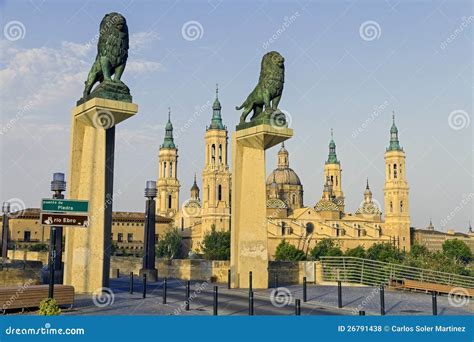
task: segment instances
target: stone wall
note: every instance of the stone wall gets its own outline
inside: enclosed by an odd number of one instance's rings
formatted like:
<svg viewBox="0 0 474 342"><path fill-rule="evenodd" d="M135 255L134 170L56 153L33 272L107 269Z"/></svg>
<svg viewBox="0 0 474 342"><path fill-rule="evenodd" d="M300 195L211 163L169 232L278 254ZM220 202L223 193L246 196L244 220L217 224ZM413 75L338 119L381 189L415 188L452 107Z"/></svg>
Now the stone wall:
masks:
<svg viewBox="0 0 474 342"><path fill-rule="evenodd" d="M18 286L22 286L37 285L41 283L40 273L40 269L27 269L9 268L5 268L0 271L0 287Z"/></svg>
<svg viewBox="0 0 474 342"><path fill-rule="evenodd" d="M8 259L13 260L20 260L37 261L41 261L45 266L48 262L48 252L38 252L23 250L8 250Z"/></svg>

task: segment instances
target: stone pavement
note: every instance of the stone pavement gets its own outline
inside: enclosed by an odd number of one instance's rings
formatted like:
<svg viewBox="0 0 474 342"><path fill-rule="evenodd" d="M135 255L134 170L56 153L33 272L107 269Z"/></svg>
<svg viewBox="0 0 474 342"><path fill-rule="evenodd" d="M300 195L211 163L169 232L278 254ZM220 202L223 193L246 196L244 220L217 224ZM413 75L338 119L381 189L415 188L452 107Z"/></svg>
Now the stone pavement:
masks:
<svg viewBox="0 0 474 342"><path fill-rule="evenodd" d="M68 315L213 315L213 286L217 285L219 289L219 315L248 315L248 289L227 289L226 284L217 284L205 282L191 282L190 297L190 311L185 311L185 282L177 279L168 280L167 305L162 304L162 281L147 284L147 297L142 299L142 282L135 278L133 294L129 294L129 277L123 277L111 280L111 288L101 296L96 296L94 301L91 296L77 295L74 308L70 310L63 310L63 314ZM254 291L254 315L294 315L295 311L294 307L295 299L301 299L301 315L356 315L360 309L366 311L366 315L380 315L379 305L380 296L377 288L369 287L342 287L343 309L337 309L337 286L324 286L308 284L307 303L302 303L302 285L291 285L279 288L279 295L275 297L272 293L273 289ZM385 289L385 306L387 315L432 315L431 294ZM450 304L447 296L438 296L438 315L474 315L474 301L467 302L462 306L457 307Z"/></svg>

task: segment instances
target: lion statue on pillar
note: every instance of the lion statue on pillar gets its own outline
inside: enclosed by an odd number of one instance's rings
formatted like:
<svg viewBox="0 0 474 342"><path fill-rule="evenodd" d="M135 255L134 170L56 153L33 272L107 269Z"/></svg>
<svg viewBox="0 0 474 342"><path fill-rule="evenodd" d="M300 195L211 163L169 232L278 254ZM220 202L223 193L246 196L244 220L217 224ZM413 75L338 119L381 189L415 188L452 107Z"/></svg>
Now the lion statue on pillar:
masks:
<svg viewBox="0 0 474 342"><path fill-rule="evenodd" d="M236 110L244 109L244 110L240 118L240 124L244 124L248 115L253 111L250 121L252 121L266 114L270 114L278 110L278 106L281 99L284 83L284 62L285 60L281 54L275 51L271 51L263 56L261 63L261 69L258 83L241 106L237 106Z"/></svg>
<svg viewBox="0 0 474 342"><path fill-rule="evenodd" d="M95 61L91 68L86 81L83 96L85 98L89 96L95 83L110 82L116 83L114 88L121 90L128 89L120 80L125 68L128 56L129 42L129 35L126 20L120 13L113 12L105 15L100 24L100 29L98 43L97 47L98 51Z"/></svg>

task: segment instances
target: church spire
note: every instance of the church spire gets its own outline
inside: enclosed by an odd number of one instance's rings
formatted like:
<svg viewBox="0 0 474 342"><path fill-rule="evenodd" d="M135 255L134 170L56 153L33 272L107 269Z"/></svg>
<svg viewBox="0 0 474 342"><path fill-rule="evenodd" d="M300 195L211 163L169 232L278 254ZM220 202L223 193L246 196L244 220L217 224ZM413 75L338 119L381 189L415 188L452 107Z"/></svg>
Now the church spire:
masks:
<svg viewBox="0 0 474 342"><path fill-rule="evenodd" d="M168 121L165 127L165 134L164 141L161 147L164 148L176 148L175 143L174 145L173 130L173 126L170 119L171 112L171 108L169 106L168 111Z"/></svg>
<svg viewBox="0 0 474 342"><path fill-rule="evenodd" d="M278 153L278 168L281 169L285 169L289 167L289 154L285 147L284 143L282 143L281 147Z"/></svg>
<svg viewBox="0 0 474 342"><path fill-rule="evenodd" d="M392 115L392 125L390 131L390 143L388 149L387 147L387 151L401 151L402 149L400 146L399 142L398 133L398 129L395 123L395 113L393 110Z"/></svg>
<svg viewBox="0 0 474 342"><path fill-rule="evenodd" d="M331 127L331 139L329 145L329 152L328 159L326 163L327 164L339 164L339 161L337 160L336 149L336 145L333 138L333 130Z"/></svg>
<svg viewBox="0 0 474 342"><path fill-rule="evenodd" d="M222 122L221 111L221 107L222 109L220 102L218 98L218 84L216 84L216 97L212 107L213 109L213 115L211 120L211 124L208 129L218 129L223 130L226 128L225 127Z"/></svg>

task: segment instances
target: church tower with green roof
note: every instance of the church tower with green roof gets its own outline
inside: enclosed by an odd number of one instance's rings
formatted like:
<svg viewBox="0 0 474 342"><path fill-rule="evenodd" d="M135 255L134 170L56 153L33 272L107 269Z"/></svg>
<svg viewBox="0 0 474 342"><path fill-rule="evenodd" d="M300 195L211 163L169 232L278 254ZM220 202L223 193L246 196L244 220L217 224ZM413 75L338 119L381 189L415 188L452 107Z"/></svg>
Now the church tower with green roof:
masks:
<svg viewBox="0 0 474 342"><path fill-rule="evenodd" d="M392 125L390 131L390 141L384 156L385 161L386 175L384 189L385 233L394 237L394 244L401 250L410 251L410 226L409 203L409 189L406 174L406 158L405 153L399 142L398 129L395 123L395 116L393 113L392 120Z"/></svg>
<svg viewBox="0 0 474 342"><path fill-rule="evenodd" d="M175 144L173 134L173 126L171 122L171 109L168 110L168 121L165 127L165 134L163 142L160 146L159 151L159 165L157 187L158 192L157 197L157 214L171 218L175 216L179 209L179 194L180 184L177 176L178 160L178 150Z"/></svg>
<svg viewBox="0 0 474 342"><path fill-rule="evenodd" d="M214 227L219 231L228 231L230 228L230 220L231 214L230 210L231 188L231 174L228 162L228 132L222 121L221 111L222 107L218 96L219 94L217 84L215 99L212 106L212 115L210 125L206 127L205 138L205 163L202 175L202 237Z"/></svg>

